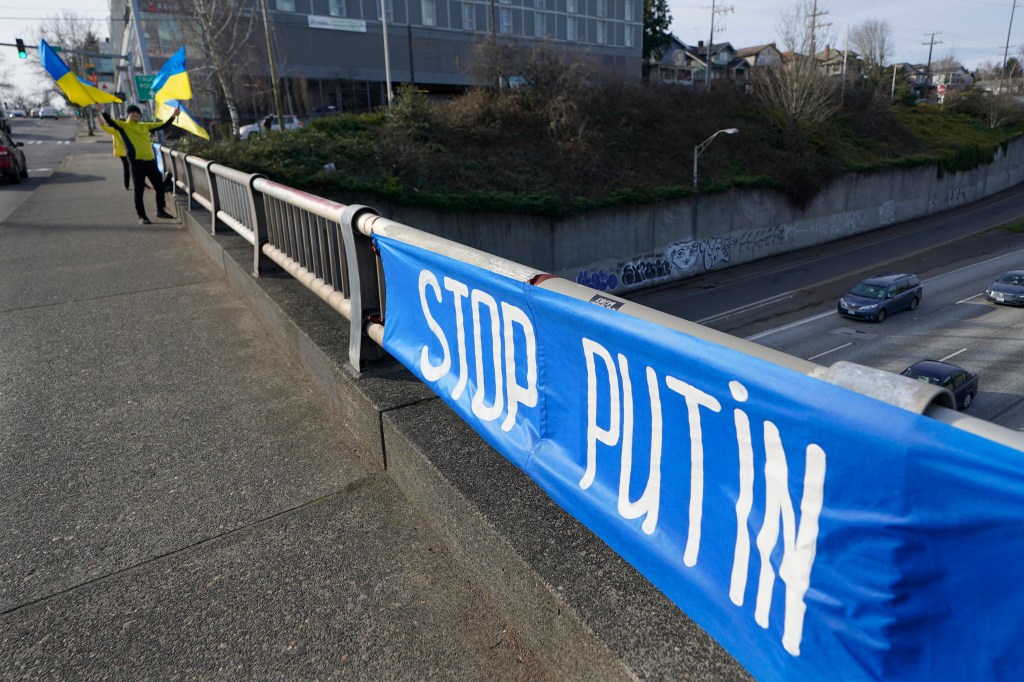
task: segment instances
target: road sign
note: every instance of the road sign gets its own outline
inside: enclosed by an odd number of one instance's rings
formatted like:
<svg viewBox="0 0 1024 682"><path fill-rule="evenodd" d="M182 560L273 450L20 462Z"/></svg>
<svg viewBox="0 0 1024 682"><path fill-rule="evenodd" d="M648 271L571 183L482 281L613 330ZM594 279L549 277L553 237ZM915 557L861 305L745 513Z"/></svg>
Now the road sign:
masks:
<svg viewBox="0 0 1024 682"><path fill-rule="evenodd" d="M135 77L136 87L138 94L139 101L148 101L153 99L151 87L156 75L136 75Z"/></svg>
<svg viewBox="0 0 1024 682"><path fill-rule="evenodd" d="M945 94L947 90L947 86L945 84L941 84L937 86L937 91L939 95L943 95Z"/></svg>

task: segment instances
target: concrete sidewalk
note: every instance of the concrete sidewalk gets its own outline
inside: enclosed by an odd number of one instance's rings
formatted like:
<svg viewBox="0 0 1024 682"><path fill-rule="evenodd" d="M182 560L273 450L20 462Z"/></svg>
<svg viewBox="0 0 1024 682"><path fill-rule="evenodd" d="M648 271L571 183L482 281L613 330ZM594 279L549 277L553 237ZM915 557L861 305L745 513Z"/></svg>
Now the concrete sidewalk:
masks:
<svg viewBox="0 0 1024 682"><path fill-rule="evenodd" d="M282 347L179 219L140 227L107 144L96 144L96 153L73 156L0 226L0 523L0 679L547 679L555 676L545 658L526 646L495 601L362 445L351 421ZM420 389L400 381L388 390L415 394Z"/></svg>

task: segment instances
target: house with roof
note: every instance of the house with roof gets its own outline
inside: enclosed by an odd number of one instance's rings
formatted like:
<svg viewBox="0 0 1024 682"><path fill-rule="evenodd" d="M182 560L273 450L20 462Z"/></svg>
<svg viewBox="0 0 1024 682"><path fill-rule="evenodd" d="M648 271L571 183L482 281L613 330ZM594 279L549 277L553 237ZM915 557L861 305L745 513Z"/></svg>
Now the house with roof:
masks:
<svg viewBox="0 0 1024 682"><path fill-rule="evenodd" d="M735 57L746 61L750 68L778 66L783 63L783 56L774 42L769 44L761 45L738 49L735 54Z"/></svg>
<svg viewBox="0 0 1024 682"><path fill-rule="evenodd" d="M710 67L710 80L714 83L727 82L745 84L751 64L746 58L740 57L731 44L727 42L713 44L710 48L700 40L696 46L688 45L673 35L670 45L660 61L651 72L651 80L693 88L705 87L708 80L708 71Z"/></svg>
<svg viewBox="0 0 1024 682"><path fill-rule="evenodd" d="M840 50L827 45L825 49L817 54L817 59L820 69L826 76L839 78L844 76L848 81L857 80L863 77L863 63L861 58L857 53L847 50Z"/></svg>

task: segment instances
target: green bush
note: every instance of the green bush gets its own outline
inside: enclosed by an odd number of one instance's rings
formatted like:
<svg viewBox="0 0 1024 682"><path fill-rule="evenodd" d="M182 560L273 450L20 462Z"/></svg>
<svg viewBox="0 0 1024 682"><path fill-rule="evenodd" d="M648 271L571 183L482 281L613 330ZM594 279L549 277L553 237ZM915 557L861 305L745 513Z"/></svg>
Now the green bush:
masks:
<svg viewBox="0 0 1024 682"><path fill-rule="evenodd" d="M178 143L183 150L249 172L260 172L287 185L340 198L353 192L443 211L491 211L541 214L558 218L599 207L657 202L692 195L693 149L716 130L737 127L741 133L717 138L699 158L699 178L702 193L738 187L763 187L784 193L796 206L805 206L839 174L937 164L939 174L969 170L991 161L997 148L1024 132L1022 124L992 128L968 108L906 106L858 89L845 93L843 110L826 122L794 132L778 128L747 95L729 88L696 94L677 89L632 83L562 82L552 70L553 86L515 89L473 89L458 97L439 101L411 88L400 88L390 110L364 115L342 114L315 119L302 129L214 144L190 139Z"/></svg>

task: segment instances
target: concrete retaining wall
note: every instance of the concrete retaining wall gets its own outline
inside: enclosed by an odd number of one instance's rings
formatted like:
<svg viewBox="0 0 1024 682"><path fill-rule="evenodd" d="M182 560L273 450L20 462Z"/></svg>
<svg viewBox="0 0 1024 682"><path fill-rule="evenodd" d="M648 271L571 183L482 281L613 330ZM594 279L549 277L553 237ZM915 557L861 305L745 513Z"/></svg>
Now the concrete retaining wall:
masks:
<svg viewBox="0 0 1024 682"><path fill-rule="evenodd" d="M535 216L479 213L447 214L367 200L389 218L508 259L573 280L596 289L622 293L830 241L939 212L990 196L1024 181L1024 137L998 150L991 165L939 177L937 165L872 173L851 173L830 184L805 210L794 209L783 195L769 190L735 190L701 197L696 210L691 199L596 211L560 221Z"/></svg>

